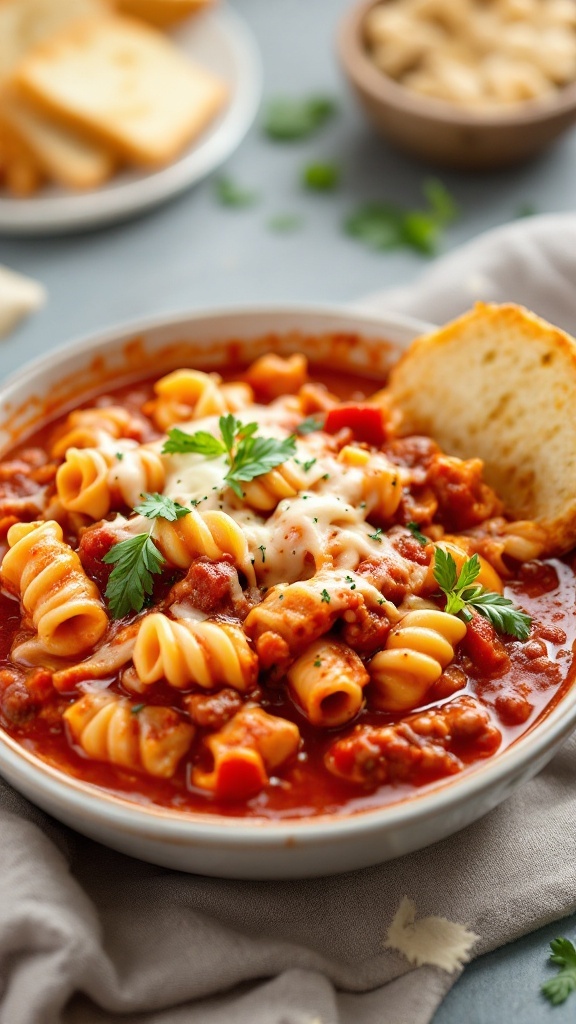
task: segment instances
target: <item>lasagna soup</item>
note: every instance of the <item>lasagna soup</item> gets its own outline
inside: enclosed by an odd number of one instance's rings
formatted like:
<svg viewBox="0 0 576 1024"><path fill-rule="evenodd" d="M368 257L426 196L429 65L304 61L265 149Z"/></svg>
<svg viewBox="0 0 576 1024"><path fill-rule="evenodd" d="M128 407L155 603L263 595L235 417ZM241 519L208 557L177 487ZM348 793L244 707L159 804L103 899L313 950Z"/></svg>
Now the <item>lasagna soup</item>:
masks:
<svg viewBox="0 0 576 1024"><path fill-rule="evenodd" d="M450 457L428 436L406 436L388 393L364 378L316 370L299 355L262 357L246 369L225 377L184 367L156 380L110 391L34 434L0 463L1 626L0 715L1 725L29 751L69 775L139 802L194 812L274 818L362 810L409 797L456 776L501 751L545 714L570 683L574 578L570 558L550 560L536 523L509 521L497 494L484 482L482 461Z"/></svg>

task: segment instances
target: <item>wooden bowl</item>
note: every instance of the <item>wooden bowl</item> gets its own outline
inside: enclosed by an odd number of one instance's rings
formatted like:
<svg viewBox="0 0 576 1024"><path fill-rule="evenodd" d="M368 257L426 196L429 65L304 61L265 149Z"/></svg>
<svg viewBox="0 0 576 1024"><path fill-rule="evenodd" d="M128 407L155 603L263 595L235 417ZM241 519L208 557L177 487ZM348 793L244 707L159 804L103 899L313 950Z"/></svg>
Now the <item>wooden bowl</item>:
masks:
<svg viewBox="0 0 576 1024"><path fill-rule="evenodd" d="M561 89L553 96L538 100L528 100L502 108L502 112L478 112L443 101L421 96L396 82L377 67L369 55L364 33L366 14L381 0L363 0L350 9L340 24L337 41L339 57L345 74L367 116L377 131L399 148L413 156L441 166L470 170L492 169L520 162L540 152L576 121L576 82Z"/></svg>

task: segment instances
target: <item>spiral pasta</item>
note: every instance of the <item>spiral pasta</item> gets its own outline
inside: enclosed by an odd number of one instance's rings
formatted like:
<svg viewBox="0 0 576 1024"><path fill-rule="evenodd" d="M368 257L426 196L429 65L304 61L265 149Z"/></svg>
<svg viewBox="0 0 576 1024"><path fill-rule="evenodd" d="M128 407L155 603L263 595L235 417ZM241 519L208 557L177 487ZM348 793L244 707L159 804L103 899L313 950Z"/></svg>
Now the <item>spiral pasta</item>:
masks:
<svg viewBox="0 0 576 1024"><path fill-rule="evenodd" d="M174 620L161 613L155 613L145 617L140 626L132 659L139 678L146 686L164 677L175 688L184 690L196 684L204 689L215 689L221 686L229 686L241 692L249 691L257 681L258 662L241 628L231 623L210 621Z"/></svg>
<svg viewBox="0 0 576 1024"><path fill-rule="evenodd" d="M456 565L456 569L458 573L473 551L474 545L472 539L464 536L452 537L446 536L434 546L443 550L453 558ZM501 578L488 560L478 554L480 571L473 584L482 586L491 591L502 593L503 587ZM423 592L430 593L439 590L434 574L435 560L434 556L431 561L423 583Z"/></svg>
<svg viewBox="0 0 576 1024"><path fill-rule="evenodd" d="M173 709L161 706L143 707L107 690L87 694L70 706L63 715L73 742L80 747L87 757L160 778L172 778L180 760L189 749L195 733L194 727Z"/></svg>
<svg viewBox="0 0 576 1024"><path fill-rule="evenodd" d="M154 539L163 556L176 568L187 569L194 558L203 555L215 560L221 558L223 554L229 554L233 556L236 566L242 570L250 585L255 585L255 574L247 542L239 525L226 513L217 510L200 513L193 508L189 514L173 522L158 518L154 525Z"/></svg>
<svg viewBox="0 0 576 1024"><path fill-rule="evenodd" d="M369 677L359 656L349 647L331 638L324 637L310 645L302 655L293 663L287 674L290 689L305 715L312 724L326 728L342 725L353 719L363 706L363 687L369 682Z"/></svg>
<svg viewBox="0 0 576 1024"><path fill-rule="evenodd" d="M360 496L365 503L367 517L373 516L379 520L391 520L399 507L402 497L402 487L403 479L401 469L379 453L373 454L356 446L346 445L339 453L338 460L348 467L356 467L362 470L360 481Z"/></svg>
<svg viewBox="0 0 576 1024"><path fill-rule="evenodd" d="M2 582L11 592L20 595L23 607L30 617L45 650L51 654L63 656L73 656L87 651L102 638L109 623L96 586L86 575L78 556L64 541L61 527L54 521L15 524L9 529L7 537L10 548L3 558L1 569Z"/></svg>
<svg viewBox="0 0 576 1024"><path fill-rule="evenodd" d="M409 612L390 632L385 649L374 656L369 664L368 668L373 687L373 702L378 709L392 712L409 710L419 705L430 687L440 676L443 670L453 659L455 646L466 634L466 624L454 615L435 609L423 609Z"/></svg>
<svg viewBox="0 0 576 1024"><path fill-rule="evenodd" d="M165 430L177 423L212 415L219 415L237 411L253 401L253 392L249 385L239 382L224 385L219 374L189 369L179 369L163 377L155 383L154 389L158 397L146 405L145 411L152 415L155 424L160 430Z"/></svg>
<svg viewBox="0 0 576 1024"><path fill-rule="evenodd" d="M208 772L201 767L195 767L192 772L192 783L197 787L211 792L221 799L243 799L255 794L267 785L270 773L284 763L297 752L300 740L299 728L293 723L269 714L258 706L245 706L219 731L209 736L204 743L213 760L213 767Z"/></svg>
<svg viewBox="0 0 576 1024"><path fill-rule="evenodd" d="M306 474L293 460L289 460L270 471L248 482L242 482L242 488L245 504L259 511L272 511L282 499L293 497L308 484Z"/></svg>
<svg viewBox="0 0 576 1024"><path fill-rule="evenodd" d="M95 520L101 519L113 508L136 505L144 491L158 491L162 489L165 479L165 471L160 455L145 446L125 447L117 453L91 448L69 448L64 462L58 469L56 476L57 493L63 506L67 511L83 513Z"/></svg>
<svg viewBox="0 0 576 1024"><path fill-rule="evenodd" d="M69 448L92 448L97 447L111 438L114 439L137 436L140 431L140 424L128 410L120 406L113 405L72 411L67 418L64 433L56 439L51 448L51 455L56 458L62 457Z"/></svg>

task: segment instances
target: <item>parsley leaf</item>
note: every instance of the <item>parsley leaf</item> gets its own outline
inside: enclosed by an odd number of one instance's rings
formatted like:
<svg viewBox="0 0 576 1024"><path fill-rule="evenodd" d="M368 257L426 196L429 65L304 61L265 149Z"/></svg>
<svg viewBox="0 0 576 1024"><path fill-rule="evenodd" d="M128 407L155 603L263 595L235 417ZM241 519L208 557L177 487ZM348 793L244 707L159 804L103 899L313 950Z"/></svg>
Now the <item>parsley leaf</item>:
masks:
<svg viewBox="0 0 576 1024"><path fill-rule="evenodd" d="M321 593L321 602L329 604L331 600L330 596L327 590L324 588Z"/></svg>
<svg viewBox="0 0 576 1024"><path fill-rule="evenodd" d="M333 191L339 185L340 173L339 169L334 163L320 162L314 162L305 167L302 176L303 184L309 189L315 191Z"/></svg>
<svg viewBox="0 0 576 1024"><path fill-rule="evenodd" d="M179 503L164 495L157 493L144 493L140 496L145 500L140 504L134 507L134 511L149 518L161 517L169 521L174 521L183 517L189 514L190 510Z"/></svg>
<svg viewBox="0 0 576 1024"><path fill-rule="evenodd" d="M368 534L369 538L377 542L382 543L382 534L383 532L382 528L377 528L374 534Z"/></svg>
<svg viewBox="0 0 576 1024"><path fill-rule="evenodd" d="M270 230L280 233L284 233L299 230L303 223L302 219L298 214L288 213L280 213L270 218L267 225Z"/></svg>
<svg viewBox="0 0 576 1024"><path fill-rule="evenodd" d="M544 996L554 1005L559 1005L567 999L571 992L576 991L576 949L573 943L567 938L558 938L550 942L551 951L550 960L561 968L557 975L542 984L541 989Z"/></svg>
<svg viewBox="0 0 576 1024"><path fill-rule="evenodd" d="M165 560L149 534L145 533L136 535L114 545L103 558L104 564L115 564L109 579L105 594L109 601L111 614L115 618L121 618L131 611L139 612L143 607L146 595L151 595L153 587L152 575L160 572Z"/></svg>
<svg viewBox="0 0 576 1024"><path fill-rule="evenodd" d="M173 428L168 431L167 438L162 449L162 454L171 454L194 453L202 454L209 458L215 457L224 453L226 449L222 441L205 431L198 431L191 435L178 428Z"/></svg>
<svg viewBox="0 0 576 1024"><path fill-rule="evenodd" d="M292 141L306 138L314 134L336 113L337 107L333 100L324 96L311 96L307 98L283 98L279 97L269 102L265 115L263 124L264 132L272 139L276 141Z"/></svg>
<svg viewBox="0 0 576 1024"><path fill-rule="evenodd" d="M229 467L224 480L239 498L243 496L240 482L247 482L268 472L294 455L296 451L295 438L291 436L283 440L254 436L259 427L257 423L244 424L231 413L218 419L222 440L204 431L199 431L191 435L177 428L169 431L168 438L162 449L164 453L177 453L196 452L212 458L226 453Z"/></svg>
<svg viewBox="0 0 576 1024"><path fill-rule="evenodd" d="M243 208L254 205L258 200L258 195L255 191L244 188L238 185L230 177L220 177L215 184L216 196L219 202L225 206L237 208Z"/></svg>
<svg viewBox="0 0 576 1024"><path fill-rule="evenodd" d="M406 527L411 533L416 540L423 546L427 545L429 542L429 538L424 535L420 530L419 524L413 521L407 523Z"/></svg>
<svg viewBox="0 0 576 1024"><path fill-rule="evenodd" d="M301 421L295 429L298 434L303 436L315 431L323 429L325 424L325 417L316 414L308 417Z"/></svg>
<svg viewBox="0 0 576 1024"><path fill-rule="evenodd" d="M441 231L457 217L457 208L452 198L440 181L432 179L424 183L424 190L428 203L428 208L423 210L406 210L394 204L386 202L371 202L364 204L347 218L344 224L345 231L370 247L379 250L388 250L403 247L409 247L427 255L432 254L436 249Z"/></svg>
<svg viewBox="0 0 576 1024"><path fill-rule="evenodd" d="M479 559L477 554L466 560L458 575L456 563L452 555L441 548L435 547L434 577L440 588L446 597L445 611L458 616L468 623L472 619L471 607L476 610L493 625L498 632L505 633L524 641L529 637L531 618L515 608L512 601L495 592L488 591L480 585L473 586L481 570Z"/></svg>

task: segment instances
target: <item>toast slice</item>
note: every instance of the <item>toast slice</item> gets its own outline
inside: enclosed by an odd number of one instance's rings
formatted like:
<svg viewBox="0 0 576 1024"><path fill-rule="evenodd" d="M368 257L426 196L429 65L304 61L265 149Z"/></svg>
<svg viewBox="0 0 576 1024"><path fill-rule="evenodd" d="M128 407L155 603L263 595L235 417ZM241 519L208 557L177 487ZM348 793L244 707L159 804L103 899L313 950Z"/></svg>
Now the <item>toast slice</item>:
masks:
<svg viewBox="0 0 576 1024"><path fill-rule="evenodd" d="M536 521L546 536L546 553L564 553L576 545L576 342L572 337L519 306L478 304L474 310L435 332L414 342L392 371L389 384L390 399L403 413L402 433L429 433L447 453L463 458L478 456L485 462L485 478L504 501L508 513L516 519Z"/></svg>
<svg viewBox="0 0 576 1024"><path fill-rule="evenodd" d="M34 110L17 96L12 89L6 88L3 93L1 103L2 115L6 124L29 152L46 175L63 186L76 190L98 188L114 173L117 163L109 152Z"/></svg>
<svg viewBox="0 0 576 1024"><path fill-rule="evenodd" d="M44 173L33 153L23 140L19 138L6 121L0 116L0 184L6 188L8 192L17 197L24 198L34 194L44 182Z"/></svg>
<svg viewBox="0 0 576 1024"><path fill-rule="evenodd" d="M106 13L110 6L107 0L0 0L0 83L7 77L31 48L69 25L76 20Z"/></svg>
<svg viewBox="0 0 576 1024"><path fill-rule="evenodd" d="M214 0L118 0L118 8L120 12L143 20L160 27L167 27L180 21L212 5Z"/></svg>
<svg viewBox="0 0 576 1024"><path fill-rule="evenodd" d="M189 62L159 31L133 19L112 16L80 21L35 49L16 69L13 80L19 94L25 97L33 108L91 139L97 144L111 148L123 157L145 166L158 166L173 160L184 147L202 131L227 100L227 88L219 78Z"/></svg>

